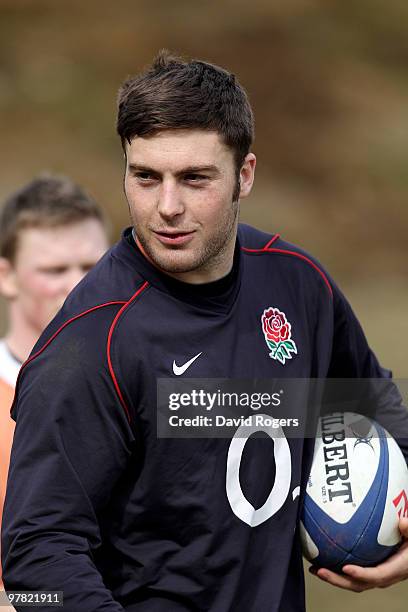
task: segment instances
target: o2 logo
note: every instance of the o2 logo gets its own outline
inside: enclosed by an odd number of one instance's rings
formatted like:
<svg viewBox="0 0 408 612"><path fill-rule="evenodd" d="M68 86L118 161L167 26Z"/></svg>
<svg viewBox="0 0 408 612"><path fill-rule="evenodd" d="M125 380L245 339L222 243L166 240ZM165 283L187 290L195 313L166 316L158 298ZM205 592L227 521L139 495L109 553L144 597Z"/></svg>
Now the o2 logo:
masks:
<svg viewBox="0 0 408 612"><path fill-rule="evenodd" d="M275 429L265 426L257 426L253 423L246 425L240 425L231 441L228 453L226 473L226 494L232 510L237 517L251 527L256 527L271 518L284 504L289 494L292 470L290 447L281 427ZM239 478L240 466L245 445L250 436L261 430L274 440L274 457L276 468L275 482L265 503L256 510L243 494ZM293 492L293 500L299 493L299 486ZM269 415L261 415L266 417Z"/></svg>

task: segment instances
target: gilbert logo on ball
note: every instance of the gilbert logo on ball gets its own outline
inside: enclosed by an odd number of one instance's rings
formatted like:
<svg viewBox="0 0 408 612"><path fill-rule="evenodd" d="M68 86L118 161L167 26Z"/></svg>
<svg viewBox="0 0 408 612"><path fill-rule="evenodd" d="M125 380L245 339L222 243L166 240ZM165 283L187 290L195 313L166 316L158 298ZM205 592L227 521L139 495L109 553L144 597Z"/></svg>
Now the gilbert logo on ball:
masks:
<svg viewBox="0 0 408 612"><path fill-rule="evenodd" d="M265 309L261 317L262 327L266 343L270 350L269 357L280 362L283 366L286 360L292 359L293 354L297 354L297 347L291 336L291 324L287 321L285 313L281 312L278 308L271 307Z"/></svg>
<svg viewBox="0 0 408 612"><path fill-rule="evenodd" d="M341 571L342 566L348 563L364 566L376 565L385 559L397 549L401 541L398 525L399 517L408 516L408 470L403 454L393 437L377 422L358 414L347 412L327 415L319 419L312 466L307 485L301 520L301 536L304 555L315 565Z"/></svg>

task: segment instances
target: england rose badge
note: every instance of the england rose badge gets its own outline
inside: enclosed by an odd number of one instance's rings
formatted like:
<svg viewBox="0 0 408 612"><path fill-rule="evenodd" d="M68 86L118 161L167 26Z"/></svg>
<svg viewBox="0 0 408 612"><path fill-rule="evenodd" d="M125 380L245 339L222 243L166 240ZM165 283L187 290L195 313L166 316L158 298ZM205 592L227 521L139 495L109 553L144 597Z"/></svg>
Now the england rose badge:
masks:
<svg viewBox="0 0 408 612"><path fill-rule="evenodd" d="M282 312L277 308L270 307L264 310L261 318L263 331L266 343L270 350L269 357L280 362L284 365L286 360L292 359L293 354L297 354L297 347L291 336L291 324L287 321L285 313Z"/></svg>

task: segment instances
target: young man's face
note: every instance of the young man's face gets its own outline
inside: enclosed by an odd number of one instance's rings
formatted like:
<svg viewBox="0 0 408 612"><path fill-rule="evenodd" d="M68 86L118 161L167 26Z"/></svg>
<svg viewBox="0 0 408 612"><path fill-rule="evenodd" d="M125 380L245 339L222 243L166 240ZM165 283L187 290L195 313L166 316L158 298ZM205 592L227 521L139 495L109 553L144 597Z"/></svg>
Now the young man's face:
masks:
<svg viewBox="0 0 408 612"><path fill-rule="evenodd" d="M102 224L96 219L90 218L70 225L50 228L27 228L20 231L15 260L10 266L4 285L4 294L10 301L13 308L18 310L18 316L39 335L61 307L67 295L100 258L108 247L106 232Z"/></svg>
<svg viewBox="0 0 408 612"><path fill-rule="evenodd" d="M125 175L125 191L137 237L147 257L158 267L168 274L188 282L198 283L211 281L226 275L231 267L235 241L239 206L238 201L233 202L233 195L237 180L233 152L222 141L218 133L201 130L167 130L145 137L135 137L127 147L127 163ZM248 154L240 172L241 198L250 192L254 176L255 160L254 154Z"/></svg>

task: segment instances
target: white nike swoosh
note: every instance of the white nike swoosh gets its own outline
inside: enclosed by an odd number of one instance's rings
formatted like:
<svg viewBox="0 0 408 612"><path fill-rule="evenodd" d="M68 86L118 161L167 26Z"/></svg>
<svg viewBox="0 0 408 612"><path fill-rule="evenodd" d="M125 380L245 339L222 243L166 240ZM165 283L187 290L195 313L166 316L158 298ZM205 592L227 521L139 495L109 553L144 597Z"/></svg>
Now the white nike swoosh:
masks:
<svg viewBox="0 0 408 612"><path fill-rule="evenodd" d="M191 359L181 366L178 366L175 361L174 359L173 363L173 373L178 376L182 375L190 366L202 353L202 351L195 356Z"/></svg>

